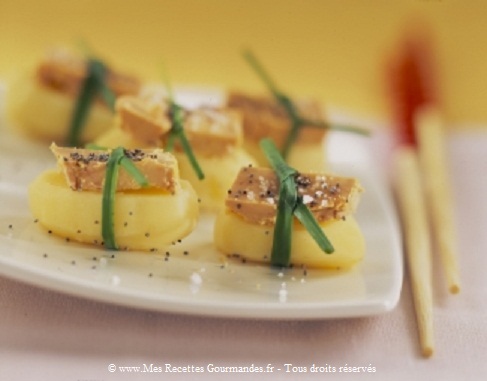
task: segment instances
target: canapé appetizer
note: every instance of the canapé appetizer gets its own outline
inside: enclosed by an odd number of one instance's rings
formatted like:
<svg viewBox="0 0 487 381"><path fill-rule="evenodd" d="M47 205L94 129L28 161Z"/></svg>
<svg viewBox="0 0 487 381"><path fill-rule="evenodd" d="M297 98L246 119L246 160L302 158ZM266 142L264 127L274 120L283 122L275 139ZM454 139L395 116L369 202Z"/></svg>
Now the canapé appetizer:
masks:
<svg viewBox="0 0 487 381"><path fill-rule="evenodd" d="M97 145L110 147L120 145L131 147L164 147L168 149L174 147L173 152L178 161L181 177L190 181L201 200L201 208L208 211L215 211L221 208L228 189L233 179L241 167L251 164L255 164L255 160L242 148L242 131L240 114L233 110L202 107L191 110L178 109L181 124L179 133L184 133L184 140L175 139L174 133L175 125L173 110L169 101L153 95L146 97L123 96L117 99L116 106L116 126L104 135L95 141ZM191 155L186 149L191 146Z"/></svg>
<svg viewBox="0 0 487 381"><path fill-rule="evenodd" d="M127 150L120 148L106 151L60 147L53 144L51 149L57 159L59 169L43 172L29 187L29 200L31 211L40 224L54 234L67 239L86 243L103 245L109 249L150 250L163 247L189 234L196 225L199 209L197 196L189 182L180 179L175 156L160 149L138 150Z"/></svg>
<svg viewBox="0 0 487 381"><path fill-rule="evenodd" d="M249 153L255 156L260 165L267 165L264 155L260 153L258 145L261 139L266 138L272 139L279 149L285 160L291 165L301 171L323 171L327 169L326 153L324 147L327 130L332 129L364 134L368 134L365 130L351 126L332 124L324 120L322 107L319 102L311 100L300 100L294 99L281 91L275 84L257 59L250 51L246 51L244 57L267 86L271 97L258 97L246 95L238 92L230 92L227 98L227 105L243 112L243 120L245 147Z"/></svg>
<svg viewBox="0 0 487 381"><path fill-rule="evenodd" d="M312 268L329 268L338 269L349 268L363 258L365 251L365 242L359 226L353 216L362 189L357 179L314 173L301 173L288 166L279 157L275 160L277 149L275 149L272 165L275 169L260 167L246 167L241 170L229 191L225 204L225 209L220 212L215 223L214 240L217 249L230 256L237 256L248 261L267 262L282 267L303 265ZM267 149L274 148L269 143Z"/></svg>
<svg viewBox="0 0 487 381"><path fill-rule="evenodd" d="M12 126L22 131L31 137L49 142L54 141L61 144L77 145L81 142L91 141L112 125L113 111L107 97L113 98L125 94L137 94L141 86L140 82L134 77L114 71L96 59L88 59L77 56L66 50L55 50L49 54L31 72L21 74L9 87L6 100L6 110ZM73 126L77 123L83 125Z"/></svg>
<svg viewBox="0 0 487 381"><path fill-rule="evenodd" d="M287 143L287 139L292 129L292 122L284 107L270 97L249 95L241 92L233 91L228 94L227 106L241 112L243 119L244 141L244 148L258 161L259 165L267 165L267 161L259 146L260 139L271 138L280 150L284 150ZM325 150L325 140L327 132L324 128L318 128L308 125L302 125L292 143L287 154L287 160L292 167L307 171L324 171L326 167ZM310 100L302 100L295 103L301 115L310 120L323 121L324 116L321 106L318 102Z"/></svg>

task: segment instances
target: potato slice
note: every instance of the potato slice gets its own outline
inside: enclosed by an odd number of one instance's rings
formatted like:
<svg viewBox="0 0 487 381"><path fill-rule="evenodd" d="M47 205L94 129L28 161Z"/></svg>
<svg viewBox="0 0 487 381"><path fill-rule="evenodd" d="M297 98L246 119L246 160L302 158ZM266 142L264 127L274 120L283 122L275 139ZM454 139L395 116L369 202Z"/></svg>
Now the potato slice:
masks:
<svg viewBox="0 0 487 381"><path fill-rule="evenodd" d="M205 177L202 181L198 179L191 164L185 153L176 151L174 153L179 165L180 174L181 178L188 180L192 185L201 200L201 208L210 212L218 212L224 205L224 201L235 177L242 167L256 164L254 159L243 150L236 148L222 156L211 156L211 157L199 155L197 159L204 173Z"/></svg>
<svg viewBox="0 0 487 381"><path fill-rule="evenodd" d="M291 263L295 266L305 265L310 268L347 269L364 258L365 248L365 240L357 223L353 216L347 216L346 220L336 220L325 222L321 224L323 230L334 246L335 250L332 254L327 254L322 251L304 227L298 222L294 224L291 253ZM264 262L270 262L274 230L273 226L268 226L249 223L226 209L220 213L216 219L214 233L214 240L216 248L229 255L236 255L249 261Z"/></svg>
<svg viewBox="0 0 487 381"><path fill-rule="evenodd" d="M152 148L155 146L144 142L136 140L117 127L110 127L109 129L95 139L94 144L102 147L111 148L115 148L121 146L127 149L137 149Z"/></svg>
<svg viewBox="0 0 487 381"><path fill-rule="evenodd" d="M174 194L155 189L146 189L122 192L117 192L115 201L114 225L117 245L122 249L139 250L149 250L166 246L188 235L195 228L198 217L198 203L196 194L188 181L180 180L181 188ZM29 202L32 213L42 226L59 236L84 243L97 244L102 243L101 228L102 194L98 192L82 191L73 191L67 186L65 178L59 171L50 170L41 174L29 187Z"/></svg>
<svg viewBox="0 0 487 381"><path fill-rule="evenodd" d="M302 143L297 142L293 144L289 152L287 163L292 167L302 172L325 172L328 168L326 161L326 150L322 141L317 141L316 144ZM255 158L259 166L269 167L269 163L258 142L247 139L243 144L245 151Z"/></svg>
<svg viewBox="0 0 487 381"><path fill-rule="evenodd" d="M6 96L6 112L11 125L31 137L49 142L63 143L66 139L75 102L74 98L61 92L55 91L43 86L31 75L23 75L12 83ZM109 108L96 101L92 106L81 136L82 142L91 141L110 127L113 122L113 114Z"/></svg>

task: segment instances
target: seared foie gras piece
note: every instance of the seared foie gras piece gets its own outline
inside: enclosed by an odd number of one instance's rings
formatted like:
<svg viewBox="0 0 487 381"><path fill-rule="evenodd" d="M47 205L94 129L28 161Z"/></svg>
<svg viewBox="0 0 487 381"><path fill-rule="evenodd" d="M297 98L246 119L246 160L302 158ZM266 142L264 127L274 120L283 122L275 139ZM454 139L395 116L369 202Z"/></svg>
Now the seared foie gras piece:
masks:
<svg viewBox="0 0 487 381"><path fill-rule="evenodd" d="M74 96L76 97L87 74L87 61L80 57L69 53L65 50L56 50L47 55L45 59L40 63L36 70L36 79L42 85L50 89ZM113 70L109 68L106 79L108 87L112 90L116 97L125 94L138 94L142 85L139 80L133 76L127 75Z"/></svg>
<svg viewBox="0 0 487 381"><path fill-rule="evenodd" d="M184 130L195 154L206 156L219 156L224 155L236 147L241 146L243 138L241 127L241 118L238 112L227 109L218 109L206 107L201 107L196 109L184 111ZM163 99L148 96L144 97L124 96L116 100L117 124L119 129L130 136L133 140L141 143L145 146L155 146L163 144L167 140L169 132L172 126L169 104ZM176 143L176 148L182 152L180 145Z"/></svg>
<svg viewBox="0 0 487 381"><path fill-rule="evenodd" d="M61 147L51 144L51 150L56 157L59 167L64 174L71 189L76 190L87 190L102 191L106 169L106 165L110 155L109 151ZM171 192L175 192L179 185L179 173L176 159L172 154L165 152L161 149L134 149L132 150L125 150L125 156L133 161L134 165L142 172L147 180L149 187L164 190ZM117 191L141 189L140 184L135 181L133 177L123 170L118 175Z"/></svg>
<svg viewBox="0 0 487 381"><path fill-rule="evenodd" d="M262 168L246 167L241 170L228 193L225 206L232 212L248 222L260 225L273 225L275 221L279 190L279 181L274 171L268 168ZM310 174L299 174L295 179L297 186L298 197L302 197L303 202L312 212L319 223L342 219L351 214L355 209L362 189L357 179L312 173Z"/></svg>
<svg viewBox="0 0 487 381"><path fill-rule="evenodd" d="M184 126L186 133L195 153L208 157L217 156L223 156L242 145L243 137L241 125L241 117L239 113L228 109L218 109L206 107L201 107L187 113L184 122Z"/></svg>
<svg viewBox="0 0 487 381"><path fill-rule="evenodd" d="M117 99L115 107L117 118L117 124L120 130L129 135L135 141L139 142L145 147L156 146L160 145L162 137L170 131L172 123L169 114L169 105L165 102L151 98L142 98L134 96L124 96Z"/></svg>
<svg viewBox="0 0 487 381"><path fill-rule="evenodd" d="M257 159L260 165L267 165L267 161L259 146L260 140L267 137L272 139L278 148L282 149L291 128L291 122L284 108L271 98L263 96L253 96L238 92L229 92L227 99L227 106L242 113L243 118L244 148ZM323 171L325 167L323 144L326 134L326 129L309 126L302 126L291 150L287 161L291 166L304 171ZM323 121L324 117L322 107L318 102L311 100L295 100L295 104L301 116L312 121Z"/></svg>
<svg viewBox="0 0 487 381"><path fill-rule="evenodd" d="M331 242L335 250L332 254L327 254L322 251L303 226L296 220L293 226L291 257L291 265L303 265L308 267L331 268L349 268L364 257L365 245L363 236L353 215L363 189L357 179L331 175L311 173L307 174L299 173L295 178L298 196L313 214L324 232ZM242 169L229 190L225 203L226 208L218 215L215 226L214 237L216 247L225 254L259 262L270 262L279 193L279 180L272 169L247 167Z"/></svg>

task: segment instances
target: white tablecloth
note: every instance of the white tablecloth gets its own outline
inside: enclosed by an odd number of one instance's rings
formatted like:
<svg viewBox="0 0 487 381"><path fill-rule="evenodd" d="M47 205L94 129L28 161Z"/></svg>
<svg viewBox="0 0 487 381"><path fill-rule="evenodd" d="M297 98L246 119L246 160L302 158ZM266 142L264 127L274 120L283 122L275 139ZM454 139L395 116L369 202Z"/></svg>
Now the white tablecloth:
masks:
<svg viewBox="0 0 487 381"><path fill-rule="evenodd" d="M456 296L447 293L439 265L434 269L434 312L436 351L431 359L423 359L420 354L414 313L407 274L404 283L400 303L392 312L379 316L353 319L312 321L268 321L208 318L145 311L105 304L41 289L9 279L0 277L0 380L141 380L186 379L213 380L255 379L270 380L479 380L487 379L487 228L487 177L485 173L487 158L487 134L479 132L450 133L447 147L451 170L459 246L459 257L462 279L462 292ZM261 374L212 372L220 367L248 366L251 371L252 366L274 371ZM202 367L203 373L169 373L167 365L195 371ZM340 367L362 367L367 373L339 372ZM379 153L384 154L384 143L376 141ZM321 373L311 372L313 364L320 367ZM161 372L141 372L150 368Z"/></svg>

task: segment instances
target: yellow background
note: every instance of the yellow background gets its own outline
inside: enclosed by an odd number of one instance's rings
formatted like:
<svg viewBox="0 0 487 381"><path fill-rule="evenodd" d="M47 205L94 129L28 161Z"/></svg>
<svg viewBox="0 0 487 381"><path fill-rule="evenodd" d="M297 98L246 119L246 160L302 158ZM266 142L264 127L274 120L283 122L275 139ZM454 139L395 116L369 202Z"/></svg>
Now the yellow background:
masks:
<svg viewBox="0 0 487 381"><path fill-rule="evenodd" d="M419 21L430 29L435 42L445 114L452 125L464 124L487 125L487 0L433 0L202 0L79 0L75 1L57 0L0 0L0 79L8 79L17 70L36 62L48 47L55 45L75 45L77 40L85 40L100 55L115 66L141 75L145 80L161 80L161 62L165 63L173 84L188 84L233 87L254 91L264 90L263 86L241 57L242 48L251 47L281 86L291 94L315 96L330 106L349 111L355 116L388 121L390 105L387 98L385 72L386 64L407 29Z"/></svg>

